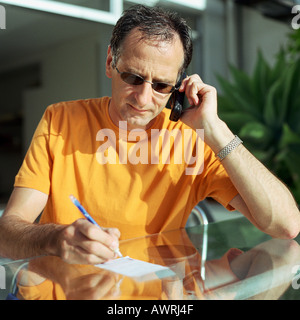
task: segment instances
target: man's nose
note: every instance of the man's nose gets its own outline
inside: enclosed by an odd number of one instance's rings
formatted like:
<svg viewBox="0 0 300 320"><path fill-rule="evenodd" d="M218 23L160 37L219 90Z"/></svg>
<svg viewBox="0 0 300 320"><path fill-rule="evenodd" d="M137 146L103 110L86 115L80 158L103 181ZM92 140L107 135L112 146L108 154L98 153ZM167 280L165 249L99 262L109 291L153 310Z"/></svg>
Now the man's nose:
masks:
<svg viewBox="0 0 300 320"><path fill-rule="evenodd" d="M145 106L151 102L153 93L152 85L150 83L146 82L144 82L144 83L138 86L136 86L136 95L135 95L137 103L141 107Z"/></svg>

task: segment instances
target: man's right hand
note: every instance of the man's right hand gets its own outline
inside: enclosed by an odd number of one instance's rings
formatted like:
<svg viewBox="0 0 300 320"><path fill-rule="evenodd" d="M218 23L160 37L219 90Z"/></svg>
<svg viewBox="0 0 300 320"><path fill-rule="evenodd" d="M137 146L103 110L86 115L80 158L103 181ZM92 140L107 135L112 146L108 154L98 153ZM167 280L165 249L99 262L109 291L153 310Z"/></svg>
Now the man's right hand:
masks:
<svg viewBox="0 0 300 320"><path fill-rule="evenodd" d="M0 220L0 256L7 257L13 259L20 259L43 255L51 255L60 256L64 261L69 263L92 264L102 263L115 257L114 249L118 249L120 233L118 229L111 228L105 229L94 225L85 219L79 219L70 225L60 225L51 223L47 224L35 224L34 222L45 207L48 199L48 195L37 190L26 188L15 188L11 196L4 213Z"/></svg>
<svg viewBox="0 0 300 320"><path fill-rule="evenodd" d="M116 257L114 250L118 249L120 233L118 229L112 228L100 228L94 225L85 219L79 219L70 225L65 227L60 231L56 240L56 245L59 250L59 255L64 261L69 263L92 264L99 264Z"/></svg>

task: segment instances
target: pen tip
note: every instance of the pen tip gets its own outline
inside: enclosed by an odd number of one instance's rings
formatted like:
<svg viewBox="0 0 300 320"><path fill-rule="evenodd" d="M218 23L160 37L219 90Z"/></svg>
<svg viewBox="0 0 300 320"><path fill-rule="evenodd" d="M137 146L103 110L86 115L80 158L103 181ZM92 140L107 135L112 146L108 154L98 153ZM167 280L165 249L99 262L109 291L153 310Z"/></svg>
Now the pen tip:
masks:
<svg viewBox="0 0 300 320"><path fill-rule="evenodd" d="M117 250L116 248L115 252L121 259L123 256L118 248Z"/></svg>

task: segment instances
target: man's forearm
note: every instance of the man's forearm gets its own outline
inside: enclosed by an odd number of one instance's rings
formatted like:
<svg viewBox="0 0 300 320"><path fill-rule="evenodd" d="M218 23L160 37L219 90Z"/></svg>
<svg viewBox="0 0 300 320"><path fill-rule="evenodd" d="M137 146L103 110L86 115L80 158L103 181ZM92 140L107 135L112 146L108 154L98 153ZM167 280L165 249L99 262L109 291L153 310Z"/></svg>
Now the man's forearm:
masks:
<svg viewBox="0 0 300 320"><path fill-rule="evenodd" d="M293 238L299 233L300 227L300 222L299 211L291 194L287 188L252 155L249 153L243 145L240 145L223 159L223 165L229 176L239 193L230 203L238 210L240 210L252 223L265 232L275 237L288 238ZM179 91L184 91L190 104L197 107L187 109L181 118L184 123L195 130L200 129L204 129L204 138L205 142L212 150L216 154L222 150L228 143L233 140L234 136L225 123L218 117L217 94L216 89L204 83L198 75L193 75L185 78Z"/></svg>
<svg viewBox="0 0 300 320"><path fill-rule="evenodd" d="M251 214L251 216L260 229L269 234L275 237L292 238L298 234L300 222L299 217L299 213L294 200L290 192L277 178L262 165L241 145L238 150L229 157L223 164L225 168L246 204Z"/></svg>
<svg viewBox="0 0 300 320"><path fill-rule="evenodd" d="M245 203L250 213L249 219L263 231L275 237L292 238L298 234L300 226L300 218L299 211L291 194L281 181L280 181L264 166L241 144L222 161L224 167ZM226 125L222 124L219 131L215 129L214 135L209 136L213 151L217 153L222 148L234 137Z"/></svg>
<svg viewBox="0 0 300 320"><path fill-rule="evenodd" d="M1 256L13 259L21 259L45 254L58 255L57 236L59 232L64 226L52 224L33 224L22 219L15 215L8 215L10 216L5 216L0 219L0 256Z"/></svg>

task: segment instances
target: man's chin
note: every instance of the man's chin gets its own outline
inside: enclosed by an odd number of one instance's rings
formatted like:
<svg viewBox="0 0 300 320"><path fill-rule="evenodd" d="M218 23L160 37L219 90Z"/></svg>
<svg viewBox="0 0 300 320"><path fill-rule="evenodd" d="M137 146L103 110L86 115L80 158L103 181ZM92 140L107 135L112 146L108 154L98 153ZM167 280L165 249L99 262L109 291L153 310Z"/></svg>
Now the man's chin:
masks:
<svg viewBox="0 0 300 320"><path fill-rule="evenodd" d="M153 119L128 119L127 122L128 130L138 129L142 129L146 130L152 125Z"/></svg>

